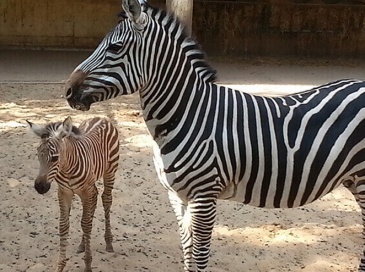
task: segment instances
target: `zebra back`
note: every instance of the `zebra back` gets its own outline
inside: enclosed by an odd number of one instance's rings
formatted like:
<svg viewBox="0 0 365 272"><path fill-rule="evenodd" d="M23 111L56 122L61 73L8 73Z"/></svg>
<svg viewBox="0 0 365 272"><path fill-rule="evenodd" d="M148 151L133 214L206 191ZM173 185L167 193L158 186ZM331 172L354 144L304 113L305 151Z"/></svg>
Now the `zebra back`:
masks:
<svg viewBox="0 0 365 272"><path fill-rule="evenodd" d="M74 172L73 179L83 181L81 180L92 173L93 179L99 180L104 175L105 171L112 167L116 169L119 157L119 138L117 128L108 120L104 118L96 117L85 121L78 126L79 134L73 134L64 138L64 151L66 154L65 161L61 161L62 171L66 172L70 172L70 168ZM74 176L76 172L78 175Z"/></svg>

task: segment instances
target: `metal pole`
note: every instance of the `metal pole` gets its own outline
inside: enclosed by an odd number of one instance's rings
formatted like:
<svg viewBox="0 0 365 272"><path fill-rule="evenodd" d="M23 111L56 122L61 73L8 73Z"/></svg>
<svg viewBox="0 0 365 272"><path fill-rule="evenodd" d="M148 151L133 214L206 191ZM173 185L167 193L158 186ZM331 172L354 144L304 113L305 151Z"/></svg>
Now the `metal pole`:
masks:
<svg viewBox="0 0 365 272"><path fill-rule="evenodd" d="M192 30L192 25L193 5L193 0L166 0L166 5L167 11L168 11L175 14L185 25L187 34L191 36Z"/></svg>

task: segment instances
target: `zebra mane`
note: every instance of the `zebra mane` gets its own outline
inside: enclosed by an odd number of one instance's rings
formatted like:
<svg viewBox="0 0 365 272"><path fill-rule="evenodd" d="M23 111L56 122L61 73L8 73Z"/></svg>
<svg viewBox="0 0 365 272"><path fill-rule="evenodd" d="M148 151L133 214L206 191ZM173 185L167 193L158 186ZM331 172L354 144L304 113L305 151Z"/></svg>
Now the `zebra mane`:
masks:
<svg viewBox="0 0 365 272"><path fill-rule="evenodd" d="M128 17L125 11L123 11L118 14L118 19L119 19L118 23L122 21L123 21L128 18Z"/></svg>
<svg viewBox="0 0 365 272"><path fill-rule="evenodd" d="M60 129L62 126L62 122L55 122L47 124L44 128L44 132L41 137L43 139L51 138L60 136L61 131L60 133ZM79 128L75 126L72 126L72 128L70 136L77 136L81 135L81 132Z"/></svg>
<svg viewBox="0 0 365 272"><path fill-rule="evenodd" d="M208 82L214 82L216 79L216 70L211 67L206 61L205 54L198 43L192 38L187 34L185 25L175 16L165 11L165 10L156 8L151 6L145 2L142 6L143 11L147 13L157 22L164 28L166 32L176 35L176 39L181 46L184 46L183 50L186 51L186 55L196 70L198 70L200 75ZM176 33L171 33L171 25L175 25L179 31L172 30Z"/></svg>
<svg viewBox="0 0 365 272"><path fill-rule="evenodd" d="M214 82L217 78L216 74L216 70L211 67L206 61L205 54L198 43L192 38L187 34L185 25L174 15L169 13L165 10L154 7L150 5L145 1L143 1L142 8L143 11L151 16L159 25L165 29L165 31L173 35L176 34L176 39L180 45L184 47L183 49L186 53L187 58L188 58L196 70L199 71L200 76L208 82ZM118 14L119 22L125 21L128 17L125 11L123 11ZM171 33L171 24L176 26L173 31L175 33ZM176 29L181 30L176 32Z"/></svg>

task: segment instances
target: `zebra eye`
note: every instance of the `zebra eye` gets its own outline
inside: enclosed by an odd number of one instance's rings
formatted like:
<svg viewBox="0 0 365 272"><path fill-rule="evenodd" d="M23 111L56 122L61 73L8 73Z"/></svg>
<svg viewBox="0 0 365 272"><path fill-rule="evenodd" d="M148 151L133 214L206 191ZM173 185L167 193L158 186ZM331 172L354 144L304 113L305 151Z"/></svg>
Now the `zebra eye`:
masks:
<svg viewBox="0 0 365 272"><path fill-rule="evenodd" d="M121 46L117 44L111 44L107 47L107 51L114 52L116 52L120 50Z"/></svg>
<svg viewBox="0 0 365 272"><path fill-rule="evenodd" d="M59 156L57 155L51 157L51 162L56 162L58 160Z"/></svg>

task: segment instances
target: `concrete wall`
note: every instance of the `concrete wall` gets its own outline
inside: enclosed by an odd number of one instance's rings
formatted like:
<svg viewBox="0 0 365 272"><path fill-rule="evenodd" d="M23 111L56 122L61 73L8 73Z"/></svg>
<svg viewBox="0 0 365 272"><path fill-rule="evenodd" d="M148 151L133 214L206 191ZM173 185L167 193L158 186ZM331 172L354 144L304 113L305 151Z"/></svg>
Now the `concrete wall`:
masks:
<svg viewBox="0 0 365 272"><path fill-rule="evenodd" d="M83 48L95 47L109 30L115 25L118 20L117 16L121 9L120 1L112 0L25 0L0 0L0 46L18 46L22 47L26 46L39 47L68 47Z"/></svg>
<svg viewBox="0 0 365 272"><path fill-rule="evenodd" d="M285 55L347 57L365 57L365 5L333 5L271 4L260 1L248 3L240 1L202 1L194 0L193 35L209 55ZM117 14L122 10L120 0L0 0L0 47L9 47L13 46L24 47L85 48L95 48L109 30L115 26L118 20ZM149 4L160 7L164 7L166 0L149 0Z"/></svg>

